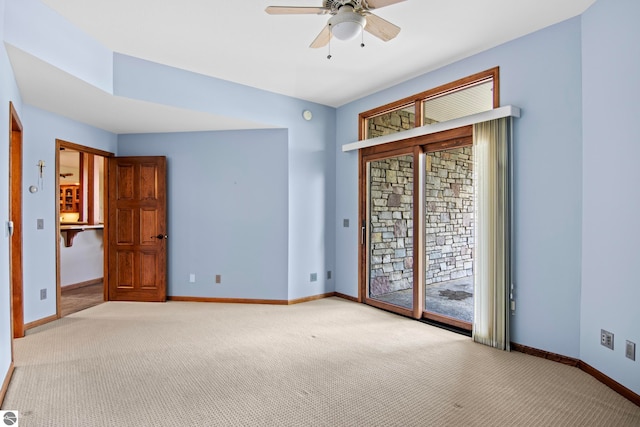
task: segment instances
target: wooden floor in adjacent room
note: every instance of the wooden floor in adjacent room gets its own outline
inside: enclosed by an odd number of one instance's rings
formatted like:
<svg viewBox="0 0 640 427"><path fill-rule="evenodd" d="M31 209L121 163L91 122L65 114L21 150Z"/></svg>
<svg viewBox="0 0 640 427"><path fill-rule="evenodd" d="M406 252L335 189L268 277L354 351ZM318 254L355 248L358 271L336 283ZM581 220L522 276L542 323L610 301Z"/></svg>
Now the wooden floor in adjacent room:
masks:
<svg viewBox="0 0 640 427"><path fill-rule="evenodd" d="M60 308L61 310L61 317L95 306L104 302L103 291L103 282L98 283L72 289L66 290L62 287L61 296Z"/></svg>

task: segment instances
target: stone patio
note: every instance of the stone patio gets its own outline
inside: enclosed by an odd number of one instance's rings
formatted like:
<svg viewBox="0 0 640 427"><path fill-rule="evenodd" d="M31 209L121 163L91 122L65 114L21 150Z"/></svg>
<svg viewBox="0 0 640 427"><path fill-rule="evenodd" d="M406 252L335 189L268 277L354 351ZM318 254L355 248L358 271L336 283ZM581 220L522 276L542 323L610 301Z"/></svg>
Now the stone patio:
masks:
<svg viewBox="0 0 640 427"><path fill-rule="evenodd" d="M427 285L425 295L425 309L428 311L453 318L470 323L473 322L473 276L454 280ZM407 289L389 293L375 297L376 301L377 300L406 308L412 308L413 289Z"/></svg>

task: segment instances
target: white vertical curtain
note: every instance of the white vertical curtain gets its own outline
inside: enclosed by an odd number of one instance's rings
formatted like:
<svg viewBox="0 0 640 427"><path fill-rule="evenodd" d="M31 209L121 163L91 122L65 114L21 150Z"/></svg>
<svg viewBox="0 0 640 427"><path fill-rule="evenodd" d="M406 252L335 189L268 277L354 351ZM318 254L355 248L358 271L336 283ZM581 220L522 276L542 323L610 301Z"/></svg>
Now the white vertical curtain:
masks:
<svg viewBox="0 0 640 427"><path fill-rule="evenodd" d="M503 118L473 125L473 133L475 189L474 305L473 341L504 350L510 350L509 326L510 251L510 191L509 186L510 168L509 159L511 118Z"/></svg>

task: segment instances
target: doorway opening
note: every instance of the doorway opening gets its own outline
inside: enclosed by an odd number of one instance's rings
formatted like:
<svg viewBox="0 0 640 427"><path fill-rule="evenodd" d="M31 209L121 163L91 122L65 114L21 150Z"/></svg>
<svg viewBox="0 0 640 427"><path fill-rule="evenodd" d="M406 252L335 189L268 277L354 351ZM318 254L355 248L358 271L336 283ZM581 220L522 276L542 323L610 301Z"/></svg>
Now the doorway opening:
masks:
<svg viewBox="0 0 640 427"><path fill-rule="evenodd" d="M56 172L59 197L57 204L59 236L56 248L57 258L57 314L58 318L92 307L106 301L105 268L105 237L104 230L106 223L106 159L113 154L57 139L56 162Z"/></svg>

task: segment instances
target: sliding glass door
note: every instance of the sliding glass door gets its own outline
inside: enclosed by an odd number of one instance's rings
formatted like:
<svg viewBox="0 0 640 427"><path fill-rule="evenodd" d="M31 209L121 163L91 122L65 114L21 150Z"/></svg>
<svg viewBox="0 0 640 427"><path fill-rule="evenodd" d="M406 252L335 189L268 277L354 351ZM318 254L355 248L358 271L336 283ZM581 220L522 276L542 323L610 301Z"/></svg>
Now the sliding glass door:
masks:
<svg viewBox="0 0 640 427"><path fill-rule="evenodd" d="M473 153L470 127L432 136L421 144L386 152L379 147L361 156L361 241L362 253L361 274L363 279L364 301L371 305L415 318L423 318L469 330L473 320L474 189Z"/></svg>

